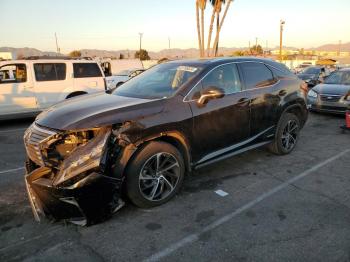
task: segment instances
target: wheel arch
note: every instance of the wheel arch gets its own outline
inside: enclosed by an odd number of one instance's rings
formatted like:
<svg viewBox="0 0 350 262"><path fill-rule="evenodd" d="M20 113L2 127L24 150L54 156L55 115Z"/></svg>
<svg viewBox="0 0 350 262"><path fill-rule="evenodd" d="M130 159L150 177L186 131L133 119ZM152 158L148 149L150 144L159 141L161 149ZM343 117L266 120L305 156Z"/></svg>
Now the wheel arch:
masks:
<svg viewBox="0 0 350 262"><path fill-rule="evenodd" d="M74 91L70 93L66 96L65 100L66 99L67 99L81 95L89 94L85 91Z"/></svg>
<svg viewBox="0 0 350 262"><path fill-rule="evenodd" d="M167 143L175 147L180 152L184 159L185 167L185 173L192 171L190 148L189 144L184 136L178 132L174 131L175 132L167 132L161 133L157 135L148 137L131 144L125 146L120 155L117 162L113 168L113 173L115 174L124 176L125 171L132 160L140 150L146 146L150 143L154 141L158 141Z"/></svg>
<svg viewBox="0 0 350 262"><path fill-rule="evenodd" d="M291 113L297 116L300 121L300 123L303 127L305 123L306 123L308 115L308 110L307 112L306 106L304 106L300 103L289 103L291 104L287 104L282 110L281 115L280 113L280 118L286 113Z"/></svg>

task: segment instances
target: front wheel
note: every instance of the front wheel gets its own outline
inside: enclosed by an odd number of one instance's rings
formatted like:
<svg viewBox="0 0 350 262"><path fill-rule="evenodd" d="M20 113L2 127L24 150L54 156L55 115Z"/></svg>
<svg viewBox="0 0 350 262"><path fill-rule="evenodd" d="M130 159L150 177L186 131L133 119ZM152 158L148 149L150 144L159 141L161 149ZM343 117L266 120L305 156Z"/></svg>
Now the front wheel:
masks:
<svg viewBox="0 0 350 262"><path fill-rule="evenodd" d="M170 144L162 142L155 141L149 143L138 152L129 165L126 174L126 180L127 194L130 200L137 206L144 208L154 207L162 204L170 200L178 191L183 181L185 170L184 161L180 152Z"/></svg>
<svg viewBox="0 0 350 262"><path fill-rule="evenodd" d="M293 114L289 113L282 114L282 116L278 124L274 140L269 146L270 151L278 155L288 154L293 151L297 143L299 138L300 126L300 122L297 116Z"/></svg>

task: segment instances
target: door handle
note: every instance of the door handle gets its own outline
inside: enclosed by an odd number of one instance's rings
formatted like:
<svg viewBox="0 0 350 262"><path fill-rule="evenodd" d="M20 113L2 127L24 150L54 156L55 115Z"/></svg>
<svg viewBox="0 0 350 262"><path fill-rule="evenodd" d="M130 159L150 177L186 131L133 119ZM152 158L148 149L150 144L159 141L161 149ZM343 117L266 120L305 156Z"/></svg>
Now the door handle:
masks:
<svg viewBox="0 0 350 262"><path fill-rule="evenodd" d="M288 93L287 92L286 90L283 90L279 91L278 95L280 96L284 96Z"/></svg>

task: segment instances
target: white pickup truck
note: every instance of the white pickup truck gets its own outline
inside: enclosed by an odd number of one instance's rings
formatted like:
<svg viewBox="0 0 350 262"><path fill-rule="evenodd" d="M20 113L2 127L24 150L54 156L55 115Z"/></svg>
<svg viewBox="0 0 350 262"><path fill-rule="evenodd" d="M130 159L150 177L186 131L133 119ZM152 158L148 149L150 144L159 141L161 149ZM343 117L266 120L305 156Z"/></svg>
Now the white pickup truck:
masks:
<svg viewBox="0 0 350 262"><path fill-rule="evenodd" d="M44 109L52 105L65 99L84 94L89 94L106 90L106 86L103 72L97 61L87 60L49 59L35 59L31 60L13 60L0 62L0 119L11 119L20 117L36 115Z"/></svg>

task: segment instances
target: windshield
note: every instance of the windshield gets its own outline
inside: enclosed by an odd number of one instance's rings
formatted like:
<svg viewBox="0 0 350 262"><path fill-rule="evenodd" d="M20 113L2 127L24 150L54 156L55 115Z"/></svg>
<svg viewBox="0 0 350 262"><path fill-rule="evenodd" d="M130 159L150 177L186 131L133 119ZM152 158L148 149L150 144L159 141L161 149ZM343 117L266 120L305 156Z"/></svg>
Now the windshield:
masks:
<svg viewBox="0 0 350 262"><path fill-rule="evenodd" d="M316 75L320 73L321 72L321 68L315 67L309 67L303 70L303 74L312 75Z"/></svg>
<svg viewBox="0 0 350 262"><path fill-rule="evenodd" d="M314 67L309 67L305 69L305 71L304 69L302 73L305 74L319 74L321 70L320 68Z"/></svg>
<svg viewBox="0 0 350 262"><path fill-rule="evenodd" d="M326 81L323 83L330 84L349 85L350 85L350 71L338 71L333 73L328 77L327 77Z"/></svg>
<svg viewBox="0 0 350 262"><path fill-rule="evenodd" d="M175 63L167 63L158 65L131 79L116 89L113 94L122 96L149 99L167 98L173 95L177 91L185 84L194 77L200 72L202 68Z"/></svg>

